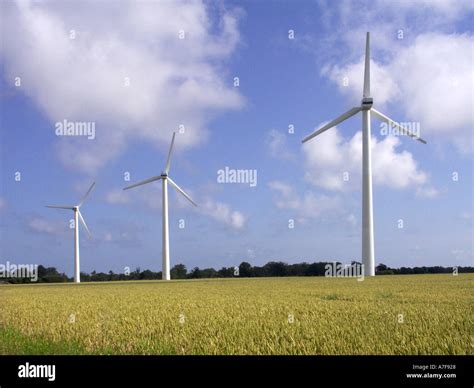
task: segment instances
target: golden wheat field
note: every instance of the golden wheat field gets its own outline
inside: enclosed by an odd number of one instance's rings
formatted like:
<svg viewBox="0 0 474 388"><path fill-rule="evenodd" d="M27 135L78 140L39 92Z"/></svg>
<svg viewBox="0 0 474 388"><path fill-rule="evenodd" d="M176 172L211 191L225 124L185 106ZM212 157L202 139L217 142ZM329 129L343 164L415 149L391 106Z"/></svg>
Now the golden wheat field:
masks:
<svg viewBox="0 0 474 388"><path fill-rule="evenodd" d="M159 281L118 282L46 285L0 285L0 353L5 354L309 354L337 355L344 354L473 354L473 338L474 274L436 275L379 276L359 282L355 279L327 278L278 278L191 280L165 282Z"/></svg>

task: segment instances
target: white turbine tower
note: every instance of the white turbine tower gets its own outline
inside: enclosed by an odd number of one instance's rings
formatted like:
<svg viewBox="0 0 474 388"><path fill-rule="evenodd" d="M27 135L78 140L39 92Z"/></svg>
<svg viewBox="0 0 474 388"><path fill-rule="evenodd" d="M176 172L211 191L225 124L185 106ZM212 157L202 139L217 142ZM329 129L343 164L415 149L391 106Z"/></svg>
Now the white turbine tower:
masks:
<svg viewBox="0 0 474 388"><path fill-rule="evenodd" d="M351 109L303 139L302 142L304 143L351 117L361 111L362 115L363 143L362 141L363 159L363 166L362 175L363 179L362 188L363 207L362 216L362 258L366 276L375 276L374 240L373 221L372 180L371 149L371 116L371 112L380 120L388 124L390 128L397 128L399 132L409 136L425 144L426 141L391 119L373 108L373 100L370 94L370 36L367 31L366 42L363 96L360 106Z"/></svg>
<svg viewBox="0 0 474 388"><path fill-rule="evenodd" d="M175 133L174 131L169 151L165 168L161 175L152 177L126 187L122 190L125 190L150 183L158 180L162 180L162 199L163 203L162 214L162 280L170 280L170 268L169 245L169 232L168 209L168 182L179 192L195 206L197 205L188 194L183 191L168 175L170 167L172 153L175 137Z"/></svg>
<svg viewBox="0 0 474 388"><path fill-rule="evenodd" d="M82 223L89 236L92 236L79 209L83 204L94 187L95 183L94 181L78 205L47 205L46 207L50 208L54 208L65 209L74 211L74 225L75 229L74 250L74 283L80 283L80 266L79 243L79 218Z"/></svg>

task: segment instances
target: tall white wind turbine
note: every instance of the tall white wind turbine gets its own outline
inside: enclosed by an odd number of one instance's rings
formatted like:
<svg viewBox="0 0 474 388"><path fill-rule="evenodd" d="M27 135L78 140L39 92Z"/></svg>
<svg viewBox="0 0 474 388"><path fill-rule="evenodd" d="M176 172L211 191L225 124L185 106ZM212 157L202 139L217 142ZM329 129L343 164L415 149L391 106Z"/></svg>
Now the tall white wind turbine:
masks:
<svg viewBox="0 0 474 388"><path fill-rule="evenodd" d="M362 112L362 121L363 137L362 148L363 152L362 187L362 197L363 201L362 206L362 259L364 266L366 276L375 276L373 212L371 148L371 112L380 120L388 124L390 128L397 128L399 132L409 136L425 144L427 142L387 116L373 108L373 100L370 93L370 35L367 31L366 42L365 61L363 94L361 105L351 109L306 137L301 141L304 143L360 112Z"/></svg>
<svg viewBox="0 0 474 388"><path fill-rule="evenodd" d="M48 205L45 207L52 208L65 209L74 211L74 225L75 229L74 250L74 283L80 283L80 265L79 242L79 219L84 227L90 238L91 234L83 217L80 211L80 208L83 204L95 186L95 182L94 181L88 190L81 200L78 205Z"/></svg>
<svg viewBox="0 0 474 388"><path fill-rule="evenodd" d="M169 245L169 232L168 209L168 182L189 201L195 206L197 205L188 194L183 191L168 175L170 168L171 158L175 137L175 133L174 131L169 151L165 168L161 174L128 186L122 190L125 190L150 183L158 180L162 180L162 203L163 201L162 211L162 280L170 280L170 268Z"/></svg>

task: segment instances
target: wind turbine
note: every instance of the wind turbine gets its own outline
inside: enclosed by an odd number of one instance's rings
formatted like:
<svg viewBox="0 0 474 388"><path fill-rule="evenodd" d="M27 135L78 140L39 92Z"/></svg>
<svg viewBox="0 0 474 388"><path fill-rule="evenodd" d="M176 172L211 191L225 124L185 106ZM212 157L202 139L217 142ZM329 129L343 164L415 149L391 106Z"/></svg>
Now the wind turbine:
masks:
<svg viewBox="0 0 474 388"><path fill-rule="evenodd" d="M90 238L91 234L83 217L80 211L80 208L83 204L95 186L95 182L94 181L88 190L81 200L78 205L48 205L45 207L51 208L55 208L73 210L74 212L74 225L75 229L74 250L74 283L80 283L80 266L79 243L79 218Z"/></svg>
<svg viewBox="0 0 474 388"><path fill-rule="evenodd" d="M366 40L365 61L363 94L361 105L353 108L338 117L306 137L301 141L304 143L362 111L362 118L363 140L362 144L363 156L363 161L362 206L362 259L364 266L366 276L375 276L374 240L373 219L372 170L371 157L371 112L380 120L386 123L391 127L397 128L400 132L426 144L426 141L421 138L387 116L373 108L373 99L370 93L370 35L367 31Z"/></svg>
<svg viewBox="0 0 474 388"><path fill-rule="evenodd" d="M161 174L128 186L122 190L126 190L150 183L155 181L162 180L162 203L163 201L162 214L162 280L170 280L170 268L169 245L169 232L168 209L168 182L179 192L195 206L197 205L188 194L183 191L168 175L170 168L171 158L175 137L175 133L174 131L169 151L165 168Z"/></svg>

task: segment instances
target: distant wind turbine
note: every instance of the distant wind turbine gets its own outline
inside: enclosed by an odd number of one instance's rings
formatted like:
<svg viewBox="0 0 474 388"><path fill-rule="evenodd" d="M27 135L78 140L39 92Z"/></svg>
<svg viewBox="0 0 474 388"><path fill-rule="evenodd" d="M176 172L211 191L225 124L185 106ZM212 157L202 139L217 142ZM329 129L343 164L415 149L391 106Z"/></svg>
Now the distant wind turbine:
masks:
<svg viewBox="0 0 474 388"><path fill-rule="evenodd" d="M161 174L139 182L126 187L122 190L125 190L150 183L158 180L162 180L162 200L163 204L162 209L162 275L162 280L170 280L170 268L169 245L169 232L168 209L168 182L179 192L195 206L197 205L188 194L183 191L168 175L170 168L171 158L175 137L175 133L174 131L166 163L165 169Z"/></svg>
<svg viewBox="0 0 474 388"><path fill-rule="evenodd" d="M94 181L78 205L72 206L74 205L48 205L45 207L51 208L55 208L73 210L74 212L74 225L75 229L74 250L74 283L80 283L80 266L79 243L79 218L82 223L90 238L91 234L83 217L80 211L80 208L83 204L95 186L95 182Z"/></svg>
<svg viewBox="0 0 474 388"><path fill-rule="evenodd" d="M371 112L380 120L386 123L391 127L397 128L400 132L413 138L426 145L426 141L422 139L403 126L373 108L373 100L370 94L370 35L367 31L366 41L365 62L364 76L363 97L360 106L351 109L306 137L301 141L304 143L360 112L362 112L363 140L362 144L363 154L363 171L362 196L363 200L362 225L362 259L366 276L375 276L375 271L374 244L372 186L371 145L371 118L370 114Z"/></svg>

